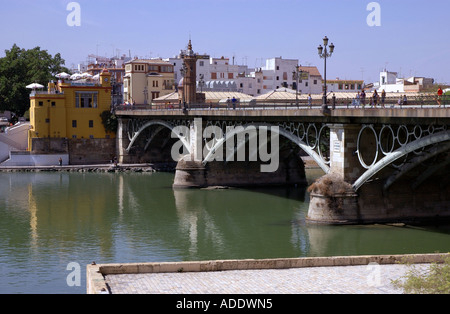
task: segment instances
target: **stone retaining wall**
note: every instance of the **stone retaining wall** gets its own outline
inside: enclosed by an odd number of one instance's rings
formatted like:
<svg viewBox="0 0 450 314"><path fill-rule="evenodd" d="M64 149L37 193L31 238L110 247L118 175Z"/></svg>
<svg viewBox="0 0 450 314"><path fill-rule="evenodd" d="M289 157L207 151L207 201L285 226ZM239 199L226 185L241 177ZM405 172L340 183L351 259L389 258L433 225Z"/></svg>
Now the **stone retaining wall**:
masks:
<svg viewBox="0 0 450 314"><path fill-rule="evenodd" d="M279 269L309 267L331 267L346 266L367 265L370 263L386 264L405 263L417 264L436 263L442 263L445 259L450 257L450 253L444 254L435 253L437 254L418 254L396 255L379 255L357 256L321 257L291 258L281 259L264 259L258 260L254 259L234 260L196 261L157 263L136 263L114 264L92 264L87 266L87 294L108 294L108 289L106 285L104 276L110 275L148 273L181 272L200 272L215 271L238 270Z"/></svg>

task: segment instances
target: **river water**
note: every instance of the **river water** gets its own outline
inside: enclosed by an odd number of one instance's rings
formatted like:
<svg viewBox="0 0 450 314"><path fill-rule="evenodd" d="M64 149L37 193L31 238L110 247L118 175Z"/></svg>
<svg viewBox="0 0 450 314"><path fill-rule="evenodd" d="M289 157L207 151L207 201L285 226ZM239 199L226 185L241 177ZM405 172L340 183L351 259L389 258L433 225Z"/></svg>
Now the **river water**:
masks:
<svg viewBox="0 0 450 314"><path fill-rule="evenodd" d="M204 190L174 190L171 186L175 175L168 173L114 173L15 172L0 174L0 293L86 293L86 265L92 262L102 263L157 262L222 259L281 258L320 256L450 252L450 226L405 227L380 225L358 226L316 226L305 223L309 199L305 188L238 189ZM309 182L321 175L320 170L307 170Z"/></svg>

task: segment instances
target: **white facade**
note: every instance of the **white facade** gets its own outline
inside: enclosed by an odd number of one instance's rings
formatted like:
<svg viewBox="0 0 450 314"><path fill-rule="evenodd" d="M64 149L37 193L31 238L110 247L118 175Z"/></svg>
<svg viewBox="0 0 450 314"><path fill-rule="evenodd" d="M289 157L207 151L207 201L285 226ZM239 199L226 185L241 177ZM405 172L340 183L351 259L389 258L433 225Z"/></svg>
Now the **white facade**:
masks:
<svg viewBox="0 0 450 314"><path fill-rule="evenodd" d="M297 91L297 81L294 75L299 62L297 59L283 59L280 57L266 60L266 65L263 69L264 84L263 85L263 93L264 93L281 88L290 88ZM323 89L322 84L322 77L316 66L300 66L301 73L299 73L298 90L300 94L321 94Z"/></svg>
<svg viewBox="0 0 450 314"><path fill-rule="evenodd" d="M17 123L16 125L6 128L4 133L0 133L0 163L8 159L11 151L26 151L28 144L28 130L32 127L28 121L24 123Z"/></svg>
<svg viewBox="0 0 450 314"><path fill-rule="evenodd" d="M257 96L265 93L263 88L264 84L263 77L263 72L261 68L252 71L248 74L240 75L236 80L238 87L238 91L250 95Z"/></svg>
<svg viewBox="0 0 450 314"><path fill-rule="evenodd" d="M196 66L197 83L198 91L238 91L249 95L256 96L264 94L276 89L285 87L286 88L296 89L296 80L294 74L298 65L298 60L294 59L283 59L279 57L266 60L266 66L262 68L251 69L244 65L237 65L230 63L230 59L225 57L217 58L210 57L207 55L198 55ZM299 67L304 72L298 83L298 90L300 94L305 93L318 94L322 93L322 77L317 68L313 66L307 67ZM181 70L183 62L182 56L183 52L180 55L173 58L163 59L174 66L174 77L176 84L182 79ZM204 84L199 84L201 79Z"/></svg>
<svg viewBox="0 0 450 314"><path fill-rule="evenodd" d="M383 89L386 92L395 92L399 93L410 92L420 92L421 88L432 86L435 80L431 78L419 77L411 77L407 79L403 79L397 78L397 72L390 72L385 70L385 71L380 72L380 81L374 84L374 86L380 93Z"/></svg>
<svg viewBox="0 0 450 314"><path fill-rule="evenodd" d="M382 92L383 90L388 93L389 92L394 92L403 93L404 91L404 82L402 79L398 79L397 77L397 73L395 72L390 72L385 70L385 71L380 72L380 81L374 86L377 90L378 92Z"/></svg>
<svg viewBox="0 0 450 314"><path fill-rule="evenodd" d="M341 80L337 79L335 80L327 80L327 92L330 93L334 92L335 93L343 93L341 92L350 93L356 93L361 92L364 87L364 81L360 80Z"/></svg>

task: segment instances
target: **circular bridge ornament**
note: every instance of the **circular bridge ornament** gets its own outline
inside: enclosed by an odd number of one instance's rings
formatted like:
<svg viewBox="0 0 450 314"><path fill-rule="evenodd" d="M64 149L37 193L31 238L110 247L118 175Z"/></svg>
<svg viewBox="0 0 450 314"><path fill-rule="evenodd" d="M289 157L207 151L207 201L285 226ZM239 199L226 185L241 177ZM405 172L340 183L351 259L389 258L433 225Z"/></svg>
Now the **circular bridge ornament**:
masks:
<svg viewBox="0 0 450 314"><path fill-rule="evenodd" d="M315 124L309 124L306 131L306 142L307 144L311 149L315 149L317 146L319 141L318 137L317 126L316 128ZM313 141L314 141L313 145L311 145L312 140ZM313 133L309 133L311 129ZM312 135L311 137L309 136ZM311 141L310 140L311 138Z"/></svg>
<svg viewBox="0 0 450 314"><path fill-rule="evenodd" d="M319 154L319 155L324 162L325 164L329 165L331 162L329 153L330 151L330 139L329 126L325 124L320 128L320 129L318 137L317 146L317 150ZM328 156L324 156L324 153L328 153ZM326 148L322 150L322 147ZM327 134L327 130L328 128L328 132Z"/></svg>
<svg viewBox="0 0 450 314"><path fill-rule="evenodd" d="M357 144L357 152L358 158L362 166L367 169L371 168L377 162L378 156L378 145L379 147L378 137L376 132L372 125L363 125L358 135ZM375 141L375 152L374 157L370 165L369 165L365 162L361 152L361 141L363 134L366 129L368 129L372 131ZM367 143L366 140L365 143Z"/></svg>
<svg viewBox="0 0 450 314"><path fill-rule="evenodd" d="M381 151L384 155L388 155L388 154L393 152L395 145L396 136L391 126L389 125L383 125L383 126L380 131L379 136L379 147ZM387 147L385 147L384 148L384 144L387 144ZM389 146L391 147L389 149L388 146Z"/></svg>

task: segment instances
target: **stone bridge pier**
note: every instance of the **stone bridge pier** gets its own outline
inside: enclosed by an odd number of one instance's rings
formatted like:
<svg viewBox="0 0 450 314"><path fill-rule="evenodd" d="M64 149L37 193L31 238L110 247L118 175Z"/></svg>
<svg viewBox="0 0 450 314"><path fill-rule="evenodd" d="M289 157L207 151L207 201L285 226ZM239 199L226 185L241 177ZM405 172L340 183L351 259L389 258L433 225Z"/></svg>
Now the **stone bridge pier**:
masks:
<svg viewBox="0 0 450 314"><path fill-rule="evenodd" d="M309 222L331 224L393 223L397 222L410 223L440 222L450 218L450 150L450 134L446 125L427 124L423 125L417 124L408 125L404 124L331 124L330 129L330 171L307 188L310 193L310 204L307 218Z"/></svg>

